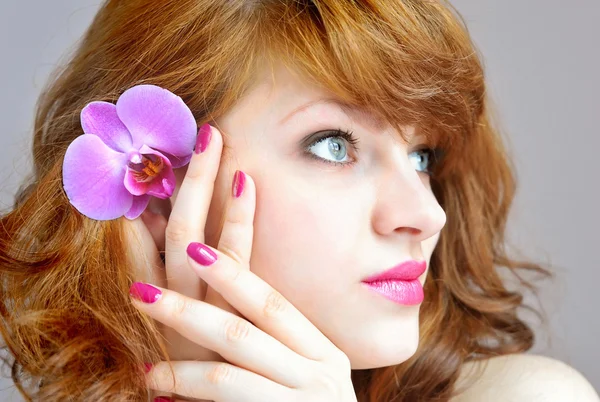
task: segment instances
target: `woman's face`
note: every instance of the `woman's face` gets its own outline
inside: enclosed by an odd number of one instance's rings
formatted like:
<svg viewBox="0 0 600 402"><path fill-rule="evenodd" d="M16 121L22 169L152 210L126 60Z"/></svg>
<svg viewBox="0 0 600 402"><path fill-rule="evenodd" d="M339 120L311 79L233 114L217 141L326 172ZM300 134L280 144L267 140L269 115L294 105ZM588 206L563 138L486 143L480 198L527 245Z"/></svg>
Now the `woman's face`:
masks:
<svg viewBox="0 0 600 402"><path fill-rule="evenodd" d="M365 286L362 279L408 260L429 261L447 217L434 196L418 149L423 143L411 127L406 127L412 140L407 145L396 132L356 111L345 111L334 103L321 101L327 94L304 83L282 67L273 80L265 79L226 115L210 123L221 130L231 152L223 157L205 232L207 245L217 246L220 233L221 216L230 193L232 175L237 168L252 176L256 184L257 197L251 270L280 292L350 358L353 370L386 366L403 362L413 355L418 345L420 305L404 305L393 302ZM359 151L343 138L333 137L316 143L314 133L335 130L353 131ZM178 188L185 173L185 167L177 171ZM418 279L424 284L426 273ZM338 161L340 165L330 164L326 161ZM177 188L171 200L176 200Z"/></svg>

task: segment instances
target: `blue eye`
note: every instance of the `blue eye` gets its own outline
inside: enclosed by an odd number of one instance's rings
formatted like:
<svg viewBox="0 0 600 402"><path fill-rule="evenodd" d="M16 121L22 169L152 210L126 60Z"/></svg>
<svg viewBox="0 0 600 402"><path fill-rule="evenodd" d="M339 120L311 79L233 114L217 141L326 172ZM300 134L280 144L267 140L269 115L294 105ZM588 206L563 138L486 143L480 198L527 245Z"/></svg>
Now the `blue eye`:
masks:
<svg viewBox="0 0 600 402"><path fill-rule="evenodd" d="M305 149L306 154L310 157L319 161L334 165L341 165L345 167L351 166L357 161L352 159L348 160L348 143L356 153L358 150L358 139L354 136L352 131L348 132L340 129L321 132L316 138L312 137L308 138L309 144ZM409 158L413 161L416 170L431 176L443 152L442 148L423 148L409 153Z"/></svg>
<svg viewBox="0 0 600 402"><path fill-rule="evenodd" d="M437 148L422 148L424 149L417 150L409 154L410 159L415 161L415 169L432 176L432 171L438 163L439 153L440 155L441 150ZM416 157L410 158L411 155L416 155Z"/></svg>
<svg viewBox="0 0 600 402"><path fill-rule="evenodd" d="M358 139L354 137L352 132L349 132L340 129L336 130L323 132L323 134L312 141L306 149L307 154L312 158L316 159L323 162L335 165L352 165L355 161L346 159L348 156L347 142L356 151L358 151L357 142L358 144Z"/></svg>

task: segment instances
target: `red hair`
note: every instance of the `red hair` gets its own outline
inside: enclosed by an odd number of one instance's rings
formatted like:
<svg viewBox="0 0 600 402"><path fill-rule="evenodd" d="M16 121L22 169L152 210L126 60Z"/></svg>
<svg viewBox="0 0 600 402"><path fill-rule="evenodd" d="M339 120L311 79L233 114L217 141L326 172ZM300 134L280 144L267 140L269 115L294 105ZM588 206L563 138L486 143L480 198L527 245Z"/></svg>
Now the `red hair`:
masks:
<svg viewBox="0 0 600 402"><path fill-rule="evenodd" d="M409 360L391 367L354 371L352 375L359 401L445 401L453 395L460 368L467 361L529 350L535 342L532 330L516 314L524 306L522 292L508 289L499 269L514 275L525 289L536 290L518 271L529 271L547 278L551 273L537 264L510 259L505 248L505 227L516 184L512 166L498 129L492 124L481 61L459 14L444 2L419 0L354 1L326 0L270 1L266 0L196 1L106 0L69 60L53 77L38 100L33 144L34 172L19 191L12 210L2 216L0 228L0 331L11 354L12 378L25 397L43 400L67 400L75 396L85 400L146 400L148 393L140 368L144 361L167 360L164 344L154 323L129 304L128 287L135 278L127 257L132 244L123 220L93 221L79 214L69 203L62 186L62 160L68 144L82 133L78 115L88 102L98 100L114 102L125 89L144 83L159 85L182 97L200 123L225 114L252 86L261 71L283 62L311 83L328 89L344 102L366 108L402 133L401 126L414 123L429 140L446 151L431 187L448 217L431 260L420 317L420 346Z"/></svg>

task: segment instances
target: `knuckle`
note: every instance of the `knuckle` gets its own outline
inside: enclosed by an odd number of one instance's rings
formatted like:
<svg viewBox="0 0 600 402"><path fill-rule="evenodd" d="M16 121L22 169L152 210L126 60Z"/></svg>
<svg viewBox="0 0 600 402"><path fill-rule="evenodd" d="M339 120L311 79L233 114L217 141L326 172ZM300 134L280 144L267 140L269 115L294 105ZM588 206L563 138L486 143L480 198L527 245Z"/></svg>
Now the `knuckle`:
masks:
<svg viewBox="0 0 600 402"><path fill-rule="evenodd" d="M170 217L165 230L165 238L169 241L175 243L179 243L183 241L188 234L188 230L186 222L180 218L174 217Z"/></svg>
<svg viewBox="0 0 600 402"><path fill-rule="evenodd" d="M217 273L215 273L221 276L218 278L233 287L242 279L242 275L244 275L242 269L236 267L233 269L224 269Z"/></svg>
<svg viewBox="0 0 600 402"><path fill-rule="evenodd" d="M250 324L246 321L237 317L235 317L227 321L225 325L225 331L224 329L225 339L229 342L238 342L248 338L250 334Z"/></svg>
<svg viewBox="0 0 600 402"><path fill-rule="evenodd" d="M236 250L236 249L233 244L232 246L229 241L225 239L223 239L219 244L219 250L224 254L230 257L230 258L238 263L242 263L243 260L241 256ZM237 278L237 275L234 276Z"/></svg>
<svg viewBox="0 0 600 402"><path fill-rule="evenodd" d="M277 290L271 289L268 295L267 295L263 309L263 316L270 318L275 317L281 314L287 309L287 301Z"/></svg>
<svg viewBox="0 0 600 402"><path fill-rule="evenodd" d="M349 358L346 354L341 351L337 350L333 355L332 359L333 363L338 370L345 370L348 372L352 371L351 370L351 363Z"/></svg>
<svg viewBox="0 0 600 402"><path fill-rule="evenodd" d="M206 169L202 166L198 164L199 165L189 167L187 170L185 175L186 179L190 178L189 179L196 182L196 181L200 181L206 179L207 175L206 173ZM207 180L206 186L210 186L210 185Z"/></svg>
<svg viewBox="0 0 600 402"><path fill-rule="evenodd" d="M186 297L176 297L172 304L172 311L174 316L182 316L189 313L193 311L194 307L194 304L192 300Z"/></svg>
<svg viewBox="0 0 600 402"><path fill-rule="evenodd" d="M172 370L165 368L160 369L153 369L152 375L149 386L154 387L163 390L167 392L174 392L176 386L176 382L175 375Z"/></svg>
<svg viewBox="0 0 600 402"><path fill-rule="evenodd" d="M233 367L226 363L217 363L206 372L206 380L209 384L216 385L221 385L233 382L235 373Z"/></svg>
<svg viewBox="0 0 600 402"><path fill-rule="evenodd" d="M226 219L226 223L230 225L239 226L245 226L248 219L246 214L244 210L237 208L231 208L231 207L227 210Z"/></svg>
<svg viewBox="0 0 600 402"><path fill-rule="evenodd" d="M314 389L320 390L319 395L327 395L327 400L341 400L341 397L344 392L341 386L349 381L347 379L343 379L338 373L331 370L315 370L313 378ZM350 378L350 372L347 372L348 378Z"/></svg>

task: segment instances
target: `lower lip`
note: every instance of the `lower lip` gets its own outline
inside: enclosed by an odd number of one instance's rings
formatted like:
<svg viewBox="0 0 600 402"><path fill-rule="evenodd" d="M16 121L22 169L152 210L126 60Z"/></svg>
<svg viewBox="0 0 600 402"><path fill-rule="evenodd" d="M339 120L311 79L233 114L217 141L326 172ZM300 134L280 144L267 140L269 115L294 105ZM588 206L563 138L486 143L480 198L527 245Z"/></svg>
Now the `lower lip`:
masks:
<svg viewBox="0 0 600 402"><path fill-rule="evenodd" d="M408 305L416 305L422 303L424 299L424 293L423 288L419 280L415 279L410 281L394 280L371 282L362 282L367 286L374 291L382 295L390 300L399 304Z"/></svg>

